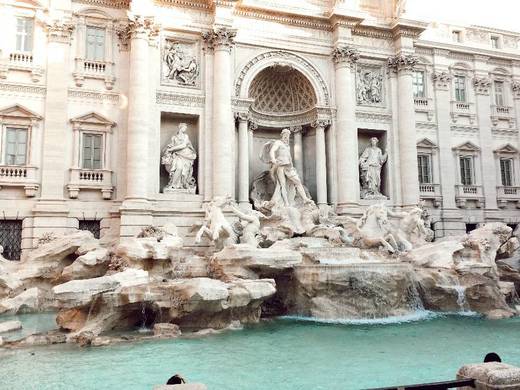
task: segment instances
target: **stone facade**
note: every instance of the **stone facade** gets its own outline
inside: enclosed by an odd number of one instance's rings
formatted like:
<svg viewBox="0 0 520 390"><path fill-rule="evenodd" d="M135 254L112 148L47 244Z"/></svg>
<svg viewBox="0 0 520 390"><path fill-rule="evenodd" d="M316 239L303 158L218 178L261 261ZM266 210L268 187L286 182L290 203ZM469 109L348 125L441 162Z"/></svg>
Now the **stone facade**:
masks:
<svg viewBox="0 0 520 390"><path fill-rule="evenodd" d="M98 225L102 235L130 237L147 225L177 224L187 245L196 245L191 225L204 219L203 205L218 196L235 198L244 210L250 208L251 183L269 167L258 157L265 142L278 138L281 128L290 128L294 165L308 191L319 207L334 206L338 214L358 216L370 205L382 199L362 199L358 159L374 136L388 156L382 168L380 190L388 205L404 209L424 200L437 237L462 233L476 225L491 221L520 223L520 167L518 119L520 112L520 33L473 26L430 25L408 19L399 1L289 0L278 2L263 0L234 1L212 0L57 0L1 1L0 20L4 26L0 49L0 120L1 124L0 199L0 239L2 222L20 221L22 251L33 247L50 232L60 234L77 227ZM192 166L195 191L163 191L170 179L160 157L182 122L186 124L186 133L196 156Z"/></svg>

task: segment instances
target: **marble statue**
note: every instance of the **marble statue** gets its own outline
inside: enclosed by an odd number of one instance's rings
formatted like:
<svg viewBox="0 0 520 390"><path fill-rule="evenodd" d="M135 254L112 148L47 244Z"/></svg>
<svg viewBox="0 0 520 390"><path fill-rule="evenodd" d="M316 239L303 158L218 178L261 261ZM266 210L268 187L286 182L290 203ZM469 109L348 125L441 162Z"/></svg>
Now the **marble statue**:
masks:
<svg viewBox="0 0 520 390"><path fill-rule="evenodd" d="M398 232L397 230L396 236L399 246L402 251L410 251L415 246L425 244L429 233L426 229L424 221L422 217L423 210L417 206L406 212L397 213L400 218Z"/></svg>
<svg viewBox="0 0 520 390"><path fill-rule="evenodd" d="M187 123L179 123L177 134L172 136L170 143L167 145L162 154L161 164L164 165L169 175L169 181L163 190L165 193L174 192L182 192L195 193L196 187L196 183L193 174L193 165L197 155L193 146L186 132L187 128Z"/></svg>
<svg viewBox="0 0 520 390"><path fill-rule="evenodd" d="M357 74L356 92L358 104L366 104L364 105L379 104L383 102L383 77L381 73L377 71L364 68L359 68Z"/></svg>
<svg viewBox="0 0 520 390"><path fill-rule="evenodd" d="M168 72L165 76L168 80L172 80L182 85L195 85L197 77L199 73L199 66L195 57L193 56L188 56L181 47L181 45L177 42L172 43L167 43L165 49L164 60L168 68Z"/></svg>
<svg viewBox="0 0 520 390"><path fill-rule="evenodd" d="M268 218L261 212L255 210L251 210L247 212L241 210L233 204L230 204L230 209L235 215L239 217L242 229L242 233L240 236L240 243L248 245L254 248L257 248L259 244L260 231L261 225L260 219L264 219Z"/></svg>
<svg viewBox="0 0 520 390"><path fill-rule="evenodd" d="M217 196L205 206L205 217L202 225L198 231L195 238L195 243L200 243L204 235L206 235L210 241L214 244L217 249L221 249L226 246L235 244L237 240L237 236L233 228L224 216L222 208L230 203L230 199L228 198Z"/></svg>
<svg viewBox="0 0 520 390"><path fill-rule="evenodd" d="M308 197L304 187L300 179L296 169L293 165L290 148L290 138L291 132L288 128L281 131L281 140L270 141L264 145L260 159L265 162L271 164L270 175L275 184L274 192L270 201L272 206L284 206L286 207L295 205L295 196L298 195L303 201L303 203L312 203L313 201Z"/></svg>
<svg viewBox="0 0 520 390"><path fill-rule="evenodd" d="M391 253L395 253L399 251L398 245L393 233L388 217L389 211L384 204L374 204L367 208L361 218L356 223L356 227L358 231L358 242L361 247L370 248L381 246Z"/></svg>
<svg viewBox="0 0 520 390"><path fill-rule="evenodd" d="M375 136L370 139L370 145L366 147L359 159L359 164L361 172L360 176L361 178L361 197L364 199L386 199L386 197L380 193L381 181L381 171L382 167L387 160L387 153L383 153L381 149L377 145L379 141Z"/></svg>

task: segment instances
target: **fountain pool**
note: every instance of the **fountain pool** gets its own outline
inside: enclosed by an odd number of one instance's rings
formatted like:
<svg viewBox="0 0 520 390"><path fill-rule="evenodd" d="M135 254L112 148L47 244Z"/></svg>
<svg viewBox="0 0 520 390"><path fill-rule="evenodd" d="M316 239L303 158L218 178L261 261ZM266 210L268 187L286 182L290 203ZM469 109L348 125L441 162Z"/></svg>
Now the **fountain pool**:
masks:
<svg viewBox="0 0 520 390"><path fill-rule="evenodd" d="M76 345L59 345L0 352L0 388L13 390L24 389L52 390L65 389L130 389L148 390L157 384L164 383L170 375L179 372L190 380L205 383L210 389L223 390L306 389L341 390L453 379L458 368L464 364L481 361L487 352L496 350L505 362L520 366L520 318L490 321L477 317L446 315L429 315L421 320L403 323L324 323L298 320L293 318L265 321L238 331L232 331L197 339L184 338L173 340L147 341L103 347L81 348Z"/></svg>

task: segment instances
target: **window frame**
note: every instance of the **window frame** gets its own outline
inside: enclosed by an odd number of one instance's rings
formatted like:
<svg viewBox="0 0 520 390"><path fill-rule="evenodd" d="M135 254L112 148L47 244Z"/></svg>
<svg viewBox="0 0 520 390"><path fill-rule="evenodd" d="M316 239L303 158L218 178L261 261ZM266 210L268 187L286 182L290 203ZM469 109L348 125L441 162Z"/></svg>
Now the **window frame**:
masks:
<svg viewBox="0 0 520 390"><path fill-rule="evenodd" d="M434 184L433 172L432 161L432 155L428 153L423 153L419 152L417 155L418 171L418 178L419 184ZM422 167L420 163L420 159L424 159L427 163L427 170L426 175L428 179L428 181L420 180L424 178L424 176Z"/></svg>
<svg viewBox="0 0 520 390"><path fill-rule="evenodd" d="M462 31L460 30L452 30L451 34L452 40L453 42L460 43L462 42Z"/></svg>
<svg viewBox="0 0 520 390"><path fill-rule="evenodd" d="M499 79L495 79L494 81L493 79L493 86L495 105L498 107L505 107L507 106L505 89L505 84L504 80ZM497 86L501 84L501 88L500 95L498 92ZM499 95L500 97L501 102L500 100L499 102Z"/></svg>
<svg viewBox="0 0 520 390"><path fill-rule="evenodd" d="M514 169L515 163L514 159L511 155L511 157L499 157L499 161L500 177L501 181L500 182L503 187L514 187L515 185L515 167ZM509 182L508 184L504 182L504 178L506 178L503 168L502 162L507 162L509 165Z"/></svg>
<svg viewBox="0 0 520 390"><path fill-rule="evenodd" d="M2 159L5 165L10 166L27 166L29 155L29 151L30 141L29 137L30 135L30 131L29 126L25 126L5 125L4 136ZM19 163L17 161L18 156L23 154L18 154L18 150L17 150L19 146L18 141L18 136L16 136L15 143L15 148L16 150L14 154L9 154L9 137L10 131L12 131L14 130L17 135L22 131L25 133L25 137L23 157L23 162ZM14 162L10 162L9 156L14 156Z"/></svg>
<svg viewBox="0 0 520 390"><path fill-rule="evenodd" d="M21 53L32 53L34 49L35 22L34 17L22 15L16 15L15 42L15 51ZM27 23L24 24L25 31L18 31L19 25L19 21L23 20ZM29 34L26 29L27 25L31 26ZM21 47L18 47L19 37L21 42ZM27 48L27 43L29 43L29 48Z"/></svg>
<svg viewBox="0 0 520 390"><path fill-rule="evenodd" d="M476 182L475 177L476 179L475 170L475 156L472 154L467 154L463 153L458 156L459 166L459 181L461 185L466 186L473 186L477 185ZM469 169L470 173L469 180L470 178L470 183L464 182L465 177L463 174L463 169L462 160L466 160L465 161L469 160L470 162Z"/></svg>
<svg viewBox="0 0 520 390"><path fill-rule="evenodd" d="M456 102L463 103L467 103L468 101L468 96L467 79L466 75L459 74L455 74L453 77L454 99ZM463 99L459 99L459 91L461 91L461 89L457 87L459 86L462 85L463 89L462 88L463 94ZM462 80L462 83L459 83L458 80Z"/></svg>
<svg viewBox="0 0 520 390"><path fill-rule="evenodd" d="M414 98L422 98L422 99L426 98L426 70L420 69L418 69L413 72L412 86ZM416 90L416 86L420 85L416 82L419 79L415 76L420 73L422 76L421 78L422 94L418 94Z"/></svg>
<svg viewBox="0 0 520 390"><path fill-rule="evenodd" d="M81 132L80 159L80 168L87 170L104 170L105 138L105 134L103 133L86 130ZM94 154L95 146L91 146L91 157L90 159L91 167L85 167L85 141L86 137L92 137L93 138L100 139L99 148L99 159L97 160L99 163L99 167L94 167L96 160Z"/></svg>
<svg viewBox="0 0 520 390"><path fill-rule="evenodd" d="M492 35L490 38L491 47L494 49L500 49L500 37L495 35Z"/></svg>
<svg viewBox="0 0 520 390"><path fill-rule="evenodd" d="M91 24L87 24L85 28L85 48L84 57L86 61L99 62L106 62L106 57L107 35L107 28L103 26L95 25ZM94 42L94 58L90 58L89 51L89 30L101 31L103 32L102 37L103 37L102 48L100 55L100 58L98 58L97 53L97 41Z"/></svg>

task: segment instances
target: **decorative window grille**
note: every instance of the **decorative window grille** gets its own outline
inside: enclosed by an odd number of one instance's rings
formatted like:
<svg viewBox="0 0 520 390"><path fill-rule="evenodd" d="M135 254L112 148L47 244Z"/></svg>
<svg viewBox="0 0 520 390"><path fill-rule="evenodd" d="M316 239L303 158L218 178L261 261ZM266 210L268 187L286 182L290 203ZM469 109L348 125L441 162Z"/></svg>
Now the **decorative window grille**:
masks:
<svg viewBox="0 0 520 390"><path fill-rule="evenodd" d="M22 220L0 220L0 244L3 248L3 257L9 260L20 260L21 252L22 230Z"/></svg>
<svg viewBox="0 0 520 390"><path fill-rule="evenodd" d="M425 96L425 86L424 79L425 79L423 71L415 71L413 77L413 87L414 97L417 98L424 98Z"/></svg>
<svg viewBox="0 0 520 390"><path fill-rule="evenodd" d="M418 155L417 157L418 163L419 179L419 183L422 184L431 184L432 182L431 165L431 159L429 155Z"/></svg>
<svg viewBox="0 0 520 390"><path fill-rule="evenodd" d="M473 170L474 172L473 156L461 156L459 159L460 163L461 183L463 185L474 185L474 175Z"/></svg>
<svg viewBox="0 0 520 390"><path fill-rule="evenodd" d="M502 107L505 106L504 91L504 83L501 81L496 81L494 82L495 102L498 107Z"/></svg>
<svg viewBox="0 0 520 390"><path fill-rule="evenodd" d="M504 186L513 186L513 160L509 158L501 158L500 161L501 179L503 187Z"/></svg>
<svg viewBox="0 0 520 390"><path fill-rule="evenodd" d="M97 27L92 27L88 26L86 33L86 59L92 61L105 61L105 29Z"/></svg>
<svg viewBox="0 0 520 390"><path fill-rule="evenodd" d="M95 238L99 239L100 237L100 233L101 229L99 220L79 220L79 230L84 230L89 231L93 234Z"/></svg>
<svg viewBox="0 0 520 390"><path fill-rule="evenodd" d="M462 76L458 75L454 77L455 93L455 97L456 101L461 102L466 102L466 83L465 76Z"/></svg>
<svg viewBox="0 0 520 390"><path fill-rule="evenodd" d="M23 52L28 52L32 51L33 45L33 31L34 21L32 18L22 17L17 17L16 42L16 50Z"/></svg>
<svg viewBox="0 0 520 390"><path fill-rule="evenodd" d="M7 165L25 165L26 161L27 145L27 138L28 132L26 128L18 128L8 127L6 130L5 156L5 161Z"/></svg>
<svg viewBox="0 0 520 390"><path fill-rule="evenodd" d="M102 139L103 135L98 134L83 133L82 154L82 162L83 160L82 168L87 169L102 169Z"/></svg>

